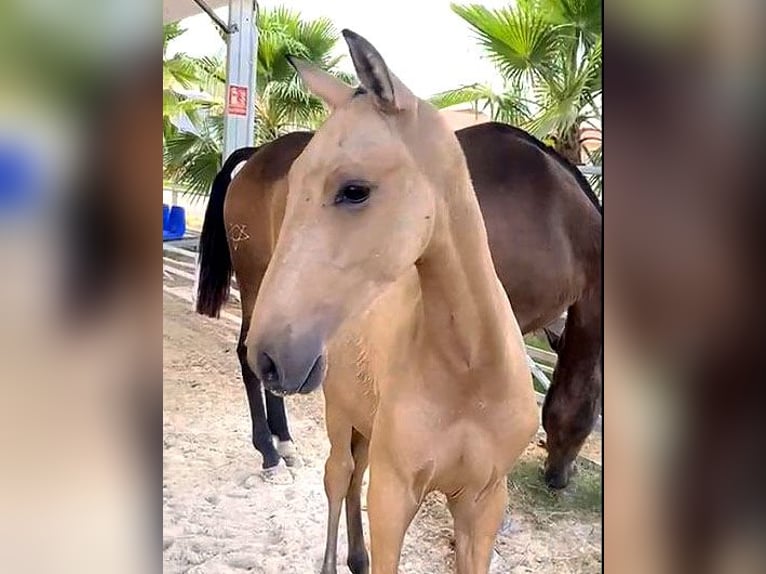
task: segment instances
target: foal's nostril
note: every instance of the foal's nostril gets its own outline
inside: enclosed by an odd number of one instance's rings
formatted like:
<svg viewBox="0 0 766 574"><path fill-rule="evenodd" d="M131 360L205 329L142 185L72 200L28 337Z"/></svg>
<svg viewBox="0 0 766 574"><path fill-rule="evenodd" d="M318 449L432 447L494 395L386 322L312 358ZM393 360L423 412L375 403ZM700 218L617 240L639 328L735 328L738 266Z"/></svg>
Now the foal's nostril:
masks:
<svg viewBox="0 0 766 574"><path fill-rule="evenodd" d="M257 362L257 372L261 379L265 383L275 383L279 381L279 375L277 367L275 363L267 353L262 352L258 355Z"/></svg>
<svg viewBox="0 0 766 574"><path fill-rule="evenodd" d="M270 338L268 342L251 345L248 350L248 364L265 389L276 395L285 395L310 392L320 385L324 376L326 364L322 357L322 341L310 331L299 336L289 336L278 333Z"/></svg>

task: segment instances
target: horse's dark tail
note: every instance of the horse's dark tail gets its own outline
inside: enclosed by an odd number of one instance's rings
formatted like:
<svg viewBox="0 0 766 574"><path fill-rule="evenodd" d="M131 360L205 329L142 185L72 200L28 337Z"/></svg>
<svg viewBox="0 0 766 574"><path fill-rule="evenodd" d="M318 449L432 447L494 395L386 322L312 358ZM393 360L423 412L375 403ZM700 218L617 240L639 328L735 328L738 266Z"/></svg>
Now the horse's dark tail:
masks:
<svg viewBox="0 0 766 574"><path fill-rule="evenodd" d="M242 162L248 160L258 149L250 147L239 149L233 152L214 179L204 219L198 250L198 280L196 298L196 313L218 318L222 306L229 296L231 279L233 272L232 263L229 251L224 220L224 203L234 168Z"/></svg>

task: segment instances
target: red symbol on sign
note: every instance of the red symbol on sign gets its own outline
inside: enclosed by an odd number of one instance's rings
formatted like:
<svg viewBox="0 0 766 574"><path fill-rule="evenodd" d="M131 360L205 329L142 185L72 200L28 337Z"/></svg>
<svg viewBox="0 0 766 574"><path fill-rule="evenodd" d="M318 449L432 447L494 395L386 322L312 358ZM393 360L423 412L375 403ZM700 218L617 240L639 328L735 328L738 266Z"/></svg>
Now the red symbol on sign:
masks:
<svg viewBox="0 0 766 574"><path fill-rule="evenodd" d="M248 96L248 88L246 87L232 85L229 86L228 99L228 113L232 115L247 116Z"/></svg>

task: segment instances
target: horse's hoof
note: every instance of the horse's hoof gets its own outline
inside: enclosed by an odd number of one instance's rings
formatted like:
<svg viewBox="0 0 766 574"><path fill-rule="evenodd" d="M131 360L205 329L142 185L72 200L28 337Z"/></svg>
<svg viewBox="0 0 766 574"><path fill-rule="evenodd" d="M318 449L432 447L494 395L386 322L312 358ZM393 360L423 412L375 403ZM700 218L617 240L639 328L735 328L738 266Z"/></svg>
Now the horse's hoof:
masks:
<svg viewBox="0 0 766 574"><path fill-rule="evenodd" d="M284 461L287 466L291 468L299 468L303 466L303 462L300 456L298 455L296 447L292 441L277 441L277 451Z"/></svg>
<svg viewBox="0 0 766 574"><path fill-rule="evenodd" d="M301 457L297 455L290 456L284 456L283 459L286 465L291 468L297 469L303 467L303 461Z"/></svg>
<svg viewBox="0 0 766 574"><path fill-rule="evenodd" d="M293 476L288 469L286 465L282 460L277 465L267 468L262 469L260 475L262 479L265 483L272 484L283 485L292 484L294 480Z"/></svg>

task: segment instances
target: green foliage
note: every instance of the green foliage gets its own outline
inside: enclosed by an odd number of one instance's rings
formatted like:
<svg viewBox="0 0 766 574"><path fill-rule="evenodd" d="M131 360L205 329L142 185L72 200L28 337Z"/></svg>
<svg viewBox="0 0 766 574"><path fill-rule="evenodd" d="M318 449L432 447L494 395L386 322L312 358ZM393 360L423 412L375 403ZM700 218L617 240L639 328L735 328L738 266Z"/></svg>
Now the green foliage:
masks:
<svg viewBox="0 0 766 574"><path fill-rule="evenodd" d="M479 84L473 84L435 94L428 100L439 109L461 104L470 103L476 111L486 113L491 117L496 120L515 125L523 125L531 120L530 101L522 96L522 90L511 88L499 94L494 92L490 86Z"/></svg>
<svg viewBox="0 0 766 574"><path fill-rule="evenodd" d="M332 53L341 36L328 18L303 19L299 12L282 7L259 10L258 17L259 40L256 65L255 116L255 143L260 145L296 129L315 129L328 113L320 100L303 89L295 72L285 56L292 55L314 63L349 83L354 83L354 78L335 70L340 58L333 57ZM223 118L225 99L225 61L210 57L191 59L181 53L172 59L164 58L167 78L164 112L165 136L164 155L165 177L185 186L194 194L203 195L208 193L214 177L221 167L223 140ZM178 129L170 119L184 116L194 127L195 133ZM200 90L206 97L187 98L174 91L173 87ZM165 43L182 33L178 28L165 26ZM176 69L185 73L176 78Z"/></svg>
<svg viewBox="0 0 766 574"><path fill-rule="evenodd" d="M223 115L204 115L195 117L195 127L198 133L176 129L166 138L163 153L163 159L166 177L172 181L182 184L192 195L201 196L205 195L209 192L212 182L221 166L221 142L223 138Z"/></svg>
<svg viewBox="0 0 766 574"><path fill-rule="evenodd" d="M472 27L487 56L506 80L516 81L541 77L552 72L552 68L561 45L562 38L555 27L545 20L541 12L507 8L491 10L479 5L470 5L464 6L453 4L451 9Z"/></svg>
<svg viewBox="0 0 766 574"><path fill-rule="evenodd" d="M575 464L577 471L572 478L569 486L564 491L551 491L542 479L543 458L539 452L536 456L523 456L517 463L508 478L508 485L514 510L523 512L542 526L549 526L559 521L577 516L584 519L600 515L602 508L602 474L599 467L583 459L578 459Z"/></svg>
<svg viewBox="0 0 766 574"><path fill-rule="evenodd" d="M498 95L487 87L463 87L436 95L432 100L438 107L471 102L481 109L487 109L493 119L520 125L541 139L548 140L565 156L579 164L580 151L579 130L582 125L600 117L600 103L602 68L601 16L602 0L518 0L515 5L493 10L477 4L451 6L454 12L469 24L479 43L504 80L505 87Z"/></svg>

